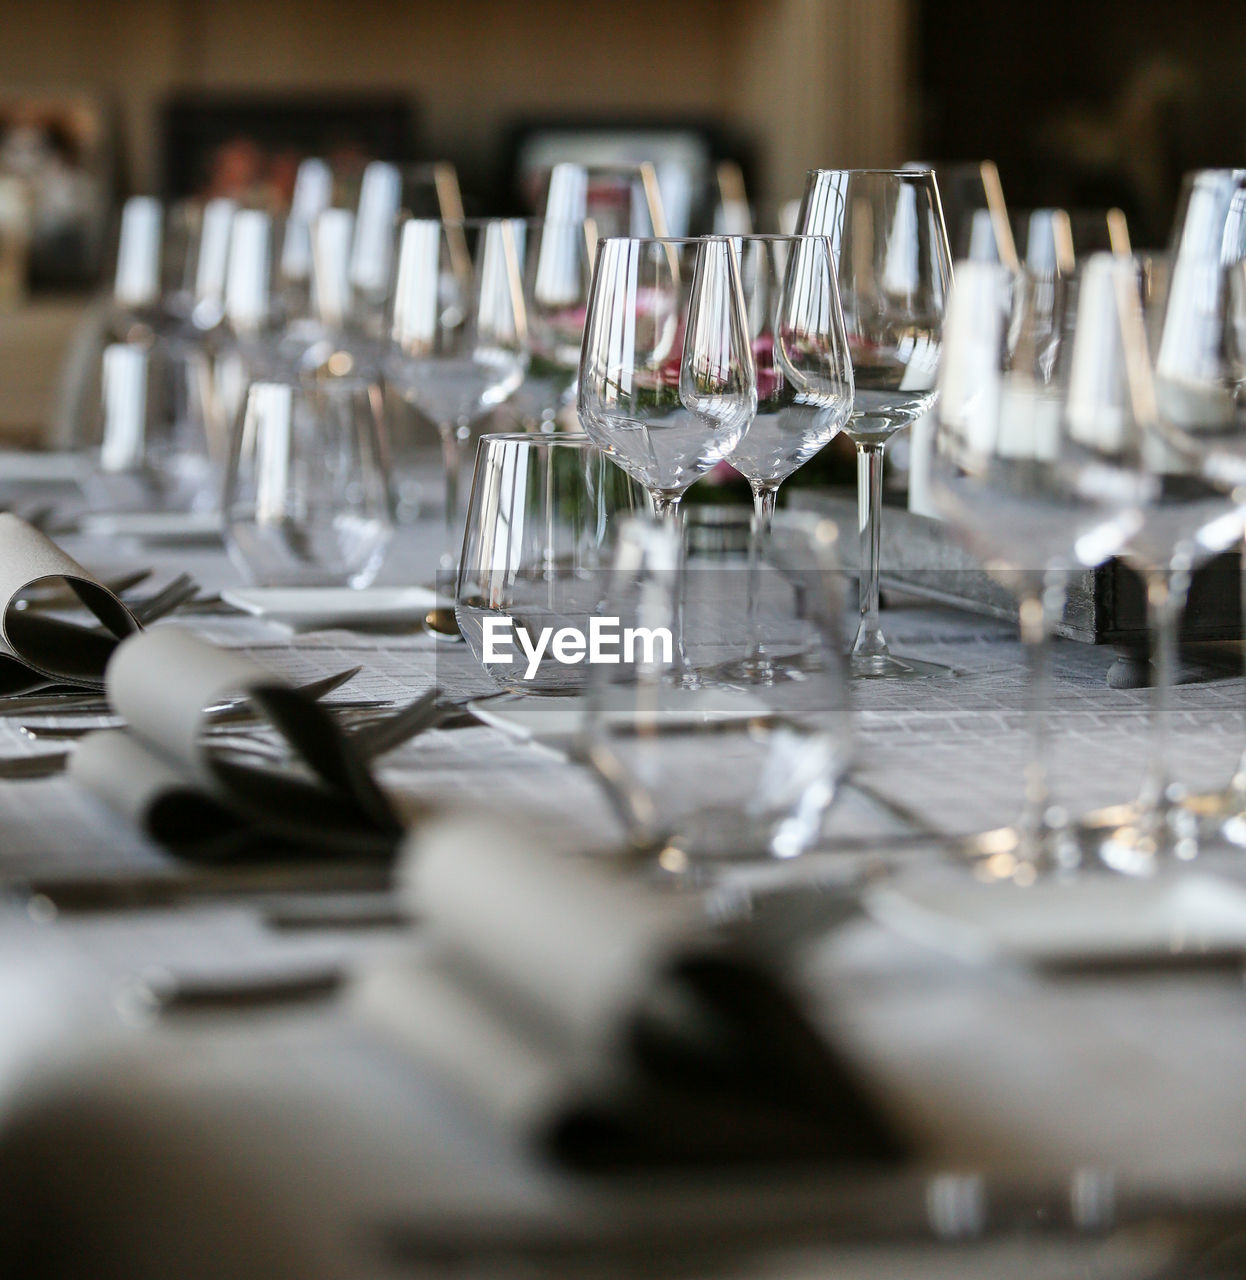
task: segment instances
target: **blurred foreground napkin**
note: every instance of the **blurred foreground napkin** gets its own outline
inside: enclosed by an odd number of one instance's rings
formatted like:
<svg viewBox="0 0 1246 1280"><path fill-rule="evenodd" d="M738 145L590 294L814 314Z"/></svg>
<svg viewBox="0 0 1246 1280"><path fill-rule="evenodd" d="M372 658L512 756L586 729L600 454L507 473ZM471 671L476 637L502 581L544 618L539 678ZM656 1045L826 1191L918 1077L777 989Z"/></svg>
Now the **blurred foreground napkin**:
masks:
<svg viewBox="0 0 1246 1280"><path fill-rule="evenodd" d="M178 627L166 627L131 638L119 647L107 669L107 695L128 726L86 736L72 756L68 770L73 777L176 854L206 862L273 854L390 857L397 847L403 827L365 763L325 707L246 658L213 645ZM208 707L245 695L288 743L297 762L290 767L252 763L214 751L203 731Z"/></svg>
<svg viewBox="0 0 1246 1280"><path fill-rule="evenodd" d="M414 832L405 850L403 879L415 910L427 927L418 949L387 959L360 977L353 997L361 1015L447 1079L471 1108L504 1133L576 1168L594 1170L792 1160L865 1161L899 1158L903 1145L851 1073L812 1028L776 975L755 959L721 944L695 898L656 891L600 862L571 859L526 842L512 830L473 819L440 818Z"/></svg>
<svg viewBox="0 0 1246 1280"><path fill-rule="evenodd" d="M105 668L119 641L141 630L140 624L123 602L41 532L12 513L0 513L0 694L27 693L52 684L68 684L93 689L103 689ZM34 587L57 584L62 580L101 625L102 629L69 622L38 610L16 608L20 596Z"/></svg>

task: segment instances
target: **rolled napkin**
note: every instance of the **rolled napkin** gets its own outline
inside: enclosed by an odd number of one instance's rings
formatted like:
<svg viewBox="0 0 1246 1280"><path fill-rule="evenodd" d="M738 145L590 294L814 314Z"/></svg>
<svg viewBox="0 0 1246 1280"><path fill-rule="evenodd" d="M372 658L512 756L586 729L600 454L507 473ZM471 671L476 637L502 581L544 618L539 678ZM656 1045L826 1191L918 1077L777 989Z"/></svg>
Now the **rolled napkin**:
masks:
<svg viewBox="0 0 1246 1280"><path fill-rule="evenodd" d="M92 689L104 688L105 668L121 640L142 630L141 625L121 600L41 532L12 513L0 513L0 694L27 693L52 684L67 684ZM17 608L18 599L28 590L62 579L104 629L75 624L38 610Z"/></svg>
<svg viewBox="0 0 1246 1280"><path fill-rule="evenodd" d="M198 861L278 856L392 857L400 839L403 826L363 760L326 709L282 679L236 653L216 647L179 628L170 627L136 636L119 647L107 669L107 692L128 728L87 735L68 765L70 775L173 852ZM215 752L204 733L207 708L240 695L249 698L290 746L298 764L291 767L248 763Z"/></svg>
<svg viewBox="0 0 1246 1280"><path fill-rule="evenodd" d="M571 859L525 841L514 831L476 819L442 818L421 826L407 844L400 875L412 905L426 926L419 949L388 958L361 976L353 993L358 1014L434 1070L500 1133L575 1168L600 1171L764 1161L880 1161L900 1157L904 1146L847 1067L812 1028L776 974L759 960L717 937L696 900L651 889L602 862Z"/></svg>

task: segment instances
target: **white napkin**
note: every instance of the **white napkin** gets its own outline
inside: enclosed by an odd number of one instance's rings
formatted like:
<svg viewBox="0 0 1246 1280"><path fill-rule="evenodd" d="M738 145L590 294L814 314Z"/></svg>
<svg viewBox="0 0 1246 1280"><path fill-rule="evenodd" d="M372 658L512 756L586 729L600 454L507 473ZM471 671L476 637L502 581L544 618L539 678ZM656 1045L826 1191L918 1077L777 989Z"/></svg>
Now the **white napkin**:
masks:
<svg viewBox="0 0 1246 1280"><path fill-rule="evenodd" d="M401 824L361 758L324 707L239 654L213 646L176 626L147 632L119 647L107 670L108 697L129 727L87 735L70 758L69 774L176 854L201 860L280 856L392 857L401 834ZM206 708L244 694L250 698L292 748L299 767L252 765L215 754L203 733Z"/></svg>
<svg viewBox="0 0 1246 1280"><path fill-rule="evenodd" d="M901 1146L857 1082L810 1027L774 972L715 936L696 899L658 891L602 862L570 859L524 841L522 834L475 819L448 817L421 826L408 841L401 877L413 907L428 928L421 945L360 977L354 1005L363 1017L450 1081L470 1106L515 1140L578 1168L594 1169L792 1159L861 1160L895 1157Z"/></svg>
<svg viewBox="0 0 1246 1280"><path fill-rule="evenodd" d="M0 694L26 693L51 684L71 684L93 689L103 689L105 667L121 639L142 630L138 621L120 599L37 529L11 513L0 513ZM34 586L63 581L105 629L75 624L34 609L19 610L16 606L20 596Z"/></svg>

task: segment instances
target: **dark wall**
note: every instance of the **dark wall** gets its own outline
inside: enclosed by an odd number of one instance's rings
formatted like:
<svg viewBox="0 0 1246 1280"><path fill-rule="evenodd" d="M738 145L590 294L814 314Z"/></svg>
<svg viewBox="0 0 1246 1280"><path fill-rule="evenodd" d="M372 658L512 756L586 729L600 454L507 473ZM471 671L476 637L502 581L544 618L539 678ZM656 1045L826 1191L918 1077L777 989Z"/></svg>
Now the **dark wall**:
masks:
<svg viewBox="0 0 1246 1280"><path fill-rule="evenodd" d="M1192 167L1246 165L1246 4L1239 0L1077 0L923 0L917 35L923 158L945 160L992 158L998 163L1009 204L1017 208L1054 204L1076 207L1122 206L1129 216L1136 244L1157 245L1165 242L1181 173Z"/></svg>

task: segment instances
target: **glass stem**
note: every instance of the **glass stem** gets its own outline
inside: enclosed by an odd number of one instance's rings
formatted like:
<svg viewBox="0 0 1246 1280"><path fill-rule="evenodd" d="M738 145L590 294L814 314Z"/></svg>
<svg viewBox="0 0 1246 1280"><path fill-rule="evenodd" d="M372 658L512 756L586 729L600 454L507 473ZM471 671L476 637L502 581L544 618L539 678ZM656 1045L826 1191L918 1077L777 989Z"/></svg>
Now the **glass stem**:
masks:
<svg viewBox="0 0 1246 1280"><path fill-rule="evenodd" d="M445 473L444 493L445 497L445 527L448 540L452 538L458 515L461 452L457 429L452 425L442 428L440 433L443 453L443 462Z"/></svg>
<svg viewBox="0 0 1246 1280"><path fill-rule="evenodd" d="M859 591L860 623L854 647L854 655L869 657L885 657L889 651L879 621L879 582L883 469L885 443L857 443L859 516L861 573Z"/></svg>
<svg viewBox="0 0 1246 1280"><path fill-rule="evenodd" d="M1246 803L1246 747L1244 747L1238 759L1234 775L1230 783L1230 791L1233 798L1231 802L1232 811L1240 810ZM1239 554L1244 555L1239 571L1240 612L1243 639L1239 644L1240 651L1239 656L1246 658L1246 550L1239 546ZM1243 671L1239 670L1238 674L1243 675Z"/></svg>
<svg viewBox="0 0 1246 1280"><path fill-rule="evenodd" d="M776 504L778 483L751 481L754 506L754 517L750 531L747 590L747 620L749 640L748 665L761 664L762 646L760 620L760 571L761 549L770 532Z"/></svg>
<svg viewBox="0 0 1246 1280"><path fill-rule="evenodd" d="M679 504L682 497L682 491L650 490L649 494L654 516L674 529L680 538L674 603L673 672L677 682L684 683L690 679L689 668L684 639L684 622L686 587L684 568L684 552L680 530Z"/></svg>
<svg viewBox="0 0 1246 1280"><path fill-rule="evenodd" d="M655 491L650 491L650 498L654 516L665 522L676 523L678 519L678 509L683 492Z"/></svg>
<svg viewBox="0 0 1246 1280"><path fill-rule="evenodd" d="M1025 793L1019 828L1021 840L1020 853L1023 859L1034 860L1043 854L1049 823L1050 798L1049 777L1051 747L1049 709L1053 632L1063 609L1068 575L1054 570L1046 573L1021 600L1019 614L1021 639L1026 646L1029 663L1029 682L1027 715L1030 751L1025 770Z"/></svg>
<svg viewBox="0 0 1246 1280"><path fill-rule="evenodd" d="M1179 641L1179 625L1189 588L1190 572L1185 565L1173 561L1167 568L1149 571L1146 576L1147 616L1153 647L1150 760L1142 792L1143 823L1154 830L1166 823L1170 804L1170 774L1168 748L1171 725L1171 692L1176 679Z"/></svg>

